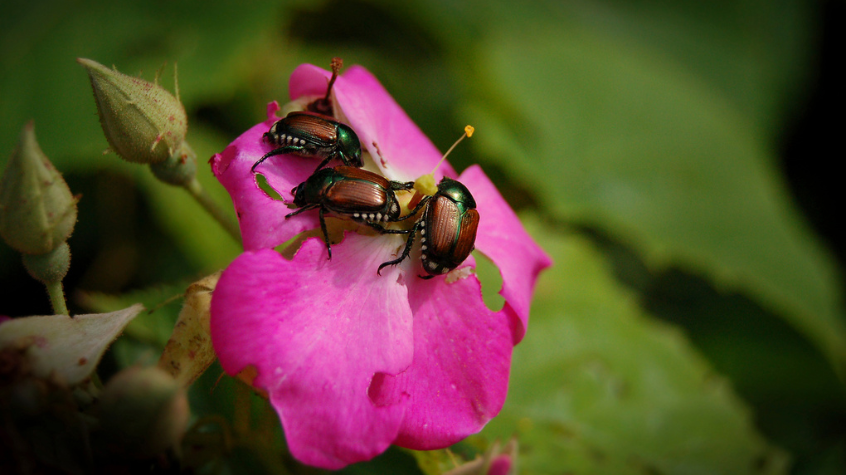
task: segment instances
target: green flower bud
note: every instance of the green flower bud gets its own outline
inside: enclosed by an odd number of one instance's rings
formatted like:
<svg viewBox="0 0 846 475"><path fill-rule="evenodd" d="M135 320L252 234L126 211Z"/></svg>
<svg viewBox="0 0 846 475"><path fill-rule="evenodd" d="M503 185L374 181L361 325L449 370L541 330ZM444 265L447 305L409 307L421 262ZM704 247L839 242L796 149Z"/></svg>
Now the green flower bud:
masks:
<svg viewBox="0 0 846 475"><path fill-rule="evenodd" d="M132 162L149 164L163 162L174 154L183 141L187 131L187 117L184 109L178 99L158 85L126 75L88 59L79 58L76 60L87 69L90 77L101 123L105 135L113 151L126 160Z"/></svg>
<svg viewBox="0 0 846 475"><path fill-rule="evenodd" d="M172 377L162 370L155 367L132 367L124 370L113 377L104 388L100 402L100 424L104 443L109 450L116 455L126 455L137 458L147 458L161 453L170 448L178 445L185 431L190 414L186 394Z"/></svg>
<svg viewBox="0 0 846 475"><path fill-rule="evenodd" d="M22 253L29 254L46 254L65 242L72 232L77 218L77 201L58 171L52 165L37 143L32 122L29 122L23 129L18 147L13 153L0 180L0 236L13 248Z"/></svg>
<svg viewBox="0 0 846 475"><path fill-rule="evenodd" d="M23 263L29 274L35 279L45 284L60 282L64 279L69 269L70 263L70 249L67 243L63 242L49 253L33 255L23 254Z"/></svg>

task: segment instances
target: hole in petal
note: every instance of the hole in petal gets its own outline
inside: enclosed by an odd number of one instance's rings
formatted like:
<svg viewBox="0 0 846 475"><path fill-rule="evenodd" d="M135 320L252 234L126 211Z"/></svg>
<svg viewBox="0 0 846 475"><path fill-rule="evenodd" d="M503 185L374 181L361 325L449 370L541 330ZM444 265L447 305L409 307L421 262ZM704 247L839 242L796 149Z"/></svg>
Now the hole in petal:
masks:
<svg viewBox="0 0 846 475"><path fill-rule="evenodd" d="M483 300L488 309L492 311L500 311L504 305L504 299L499 293L502 288L502 277L498 268L485 256L479 252L474 251L473 254L476 261L476 274L481 283Z"/></svg>
<svg viewBox="0 0 846 475"><path fill-rule="evenodd" d="M281 195L274 189L269 185L264 175L260 174L256 174L255 179L257 186L269 197L274 200L279 201L284 201Z"/></svg>
<svg viewBox="0 0 846 475"><path fill-rule="evenodd" d="M301 233L273 249L279 252L286 260L291 260L302 245L309 238L316 237L323 241L323 234L320 228L316 228ZM327 230L330 243L333 246L340 243L343 239L344 235L344 231L356 231L360 229L358 224L352 221L330 217L326 217ZM367 233L369 228L360 227Z"/></svg>
<svg viewBox="0 0 846 475"><path fill-rule="evenodd" d="M282 244L273 249L279 253L287 260L291 261L296 253L307 239L313 237L322 237L322 232L318 229L313 229L299 234Z"/></svg>

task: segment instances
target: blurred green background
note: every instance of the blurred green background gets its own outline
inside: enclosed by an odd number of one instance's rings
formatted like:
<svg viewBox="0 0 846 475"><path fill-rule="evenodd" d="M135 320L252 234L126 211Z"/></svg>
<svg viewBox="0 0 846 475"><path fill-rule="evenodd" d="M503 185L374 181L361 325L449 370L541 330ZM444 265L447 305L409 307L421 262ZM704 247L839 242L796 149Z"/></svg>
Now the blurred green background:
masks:
<svg viewBox="0 0 846 475"><path fill-rule="evenodd" d="M450 157L457 170L479 162L556 263L539 281L527 338L515 350L509 399L500 416L466 446L516 435L521 445L521 473L846 473L846 407L841 377L846 375L846 339L842 280L843 234L836 226L835 172L827 169L826 149L836 150L833 112L843 109L842 74L834 75L835 50L842 52L843 1L693 1L639 0L507 2L385 1L198 2L194 1L3 1L0 10L0 164L4 167L25 122L32 119L43 150L81 198L78 225L69 242L74 260L65 283L72 313L101 311L139 300L151 308L184 291L186 283L223 267L240 252L238 246L182 191L157 183L147 170L107 154L86 72L74 59L86 57L172 88L177 63L180 96L189 114L188 139L201 160L199 178L222 205L232 207L203 162L250 126L264 119L267 101L286 102L288 75L303 61L327 68L333 55L370 69L439 148L446 149L469 122L478 132ZM172 303L136 320L105 362L102 372L157 358L180 304ZM17 254L0 244L0 314L15 316L52 313L42 287L27 277ZM231 383L210 391L221 371L214 366L191 393L194 414L231 413ZM250 445L219 456L224 471L247 464L257 473L294 468L269 447L256 458ZM416 467L409 454L393 449L375 461L346 469L350 473L396 473ZM489 302L497 284L488 266L480 268Z"/></svg>

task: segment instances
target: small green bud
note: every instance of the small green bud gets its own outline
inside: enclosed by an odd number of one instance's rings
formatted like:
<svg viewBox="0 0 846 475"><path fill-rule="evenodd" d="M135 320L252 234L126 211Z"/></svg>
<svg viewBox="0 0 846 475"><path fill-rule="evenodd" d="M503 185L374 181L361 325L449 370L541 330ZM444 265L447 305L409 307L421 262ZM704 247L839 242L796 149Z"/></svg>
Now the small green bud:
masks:
<svg viewBox="0 0 846 475"><path fill-rule="evenodd" d="M187 117L183 107L177 98L158 85L126 75L89 59L80 58L76 60L88 70L103 130L112 150L127 161L148 164L163 162L175 153L183 141L187 131Z"/></svg>
<svg viewBox="0 0 846 475"><path fill-rule="evenodd" d="M150 164L150 168L155 177L163 182L177 186L184 186L189 183L195 178L197 169L196 162L196 154L186 141L182 141L175 153L162 162Z"/></svg>
<svg viewBox="0 0 846 475"><path fill-rule="evenodd" d="M77 201L58 171L52 165L37 143L32 122L29 122L23 129L18 147L13 153L0 180L0 235L13 249L26 254L44 254L51 251L67 240L73 230L77 217Z"/></svg>
<svg viewBox="0 0 846 475"><path fill-rule="evenodd" d="M100 402L100 422L104 437L103 441L115 455L123 454L139 458L151 457L179 444L185 431L190 414L187 398L185 393L174 379L164 371L155 367L129 367L116 375L105 385Z"/></svg>
<svg viewBox="0 0 846 475"><path fill-rule="evenodd" d="M43 254L23 254L23 263L29 274L35 279L45 284L52 283L61 282L64 278L68 271L70 266L70 249L68 243L64 242L50 252Z"/></svg>

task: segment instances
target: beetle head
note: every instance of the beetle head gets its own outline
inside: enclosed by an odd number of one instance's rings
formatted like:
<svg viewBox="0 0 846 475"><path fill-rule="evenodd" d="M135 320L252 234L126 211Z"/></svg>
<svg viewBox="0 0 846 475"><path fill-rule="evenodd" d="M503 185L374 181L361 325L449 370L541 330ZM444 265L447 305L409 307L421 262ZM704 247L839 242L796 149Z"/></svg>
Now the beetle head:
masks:
<svg viewBox="0 0 846 475"><path fill-rule="evenodd" d="M449 197L453 201L468 209L476 209L476 202L469 190L462 183L444 176L438 185L438 194Z"/></svg>
<svg viewBox="0 0 846 475"><path fill-rule="evenodd" d="M340 153L346 160L346 164L357 167L363 167L363 161L361 157L361 146L360 141L356 133L349 126L342 124L338 124L338 137L337 139Z"/></svg>

